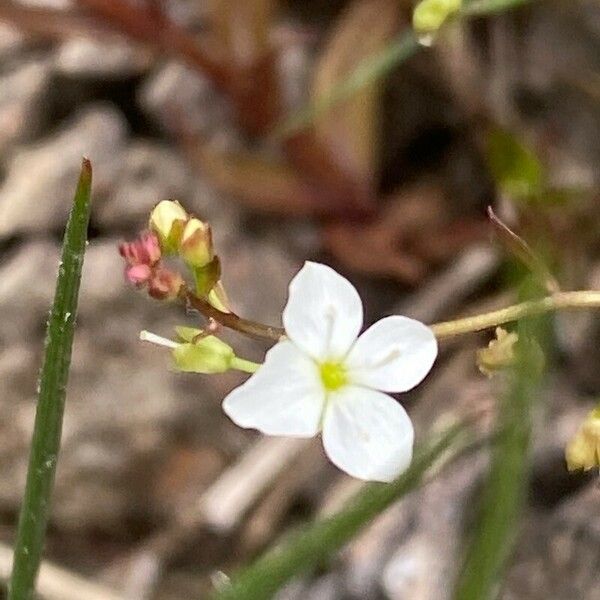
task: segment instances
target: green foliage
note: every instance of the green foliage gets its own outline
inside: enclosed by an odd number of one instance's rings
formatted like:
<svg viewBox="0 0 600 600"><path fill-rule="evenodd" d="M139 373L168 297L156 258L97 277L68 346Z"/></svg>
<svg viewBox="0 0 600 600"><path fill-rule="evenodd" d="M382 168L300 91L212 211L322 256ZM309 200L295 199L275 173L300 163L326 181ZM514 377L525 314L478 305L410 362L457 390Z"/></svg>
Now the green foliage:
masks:
<svg viewBox="0 0 600 600"><path fill-rule="evenodd" d="M543 189L545 176L543 167L533 151L509 132L501 129L495 129L490 132L488 139L488 161L491 172L500 190L515 199L530 199L539 196Z"/></svg>
<svg viewBox="0 0 600 600"><path fill-rule="evenodd" d="M362 61L356 69L326 97L292 116L274 131L275 137L287 137L308 126L338 103L350 98L359 91L385 76L403 62L412 56L419 50L420 46L415 35L411 30L401 34L384 49Z"/></svg>
<svg viewBox="0 0 600 600"><path fill-rule="evenodd" d="M494 597L516 539L518 531L518 521L525 499L529 478L529 454L533 412L536 394L542 374L540 362L540 347L533 341L544 336L544 317L519 320L518 329L517 358L512 376L512 381L500 406L498 433L492 452L491 462L483 493L479 516L456 589L455 600L490 600ZM531 299L531 295L527 293L527 299Z"/></svg>
<svg viewBox="0 0 600 600"><path fill-rule="evenodd" d="M470 2L466 3L462 12L467 15L484 15L504 12L531 3L531 0L471 0Z"/></svg>
<svg viewBox="0 0 600 600"><path fill-rule="evenodd" d="M262 600L270 598L292 577L306 572L322 564L346 543L376 516L419 485L430 467L441 460L448 461L469 443L471 433L465 425L455 425L441 435L433 436L417 449L411 467L391 484L369 484L351 500L343 510L331 517L307 526L261 557L253 564L233 577L232 582L213 594L210 600Z"/></svg>
<svg viewBox="0 0 600 600"><path fill-rule="evenodd" d="M41 559L57 460L60 444L66 389L70 364L80 282L86 243L90 211L91 179L92 174L90 162L84 159L73 206L65 232L53 306L48 321L44 361L40 377L38 401L23 503L21 508L14 554L13 567L8 596L9 600L28 600L33 597L35 581Z"/></svg>

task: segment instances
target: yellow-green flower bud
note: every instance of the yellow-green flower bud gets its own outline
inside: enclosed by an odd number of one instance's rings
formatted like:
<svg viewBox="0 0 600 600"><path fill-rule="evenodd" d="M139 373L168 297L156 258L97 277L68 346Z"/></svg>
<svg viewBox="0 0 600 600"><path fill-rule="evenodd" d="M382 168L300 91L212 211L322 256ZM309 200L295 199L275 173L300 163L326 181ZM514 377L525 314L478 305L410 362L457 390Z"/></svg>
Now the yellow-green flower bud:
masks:
<svg viewBox="0 0 600 600"><path fill-rule="evenodd" d="M201 337L205 335L205 331L201 329L191 327L183 326L176 326L175 329L177 336L178 340L182 342L193 342Z"/></svg>
<svg viewBox="0 0 600 600"><path fill-rule="evenodd" d="M165 200L158 203L151 213L149 223L149 227L158 237L162 251L166 254L171 254L177 252L185 225L189 219L189 215L177 201Z"/></svg>
<svg viewBox="0 0 600 600"><path fill-rule="evenodd" d="M196 339L201 330L196 330L198 333L191 337L194 341L179 344L172 352L175 366L179 371L209 374L214 373L221 373L227 371L232 368L232 363L235 358L235 354L232 348L227 344L215 336L208 336ZM190 328L185 328L184 334L189 338ZM182 332L179 327L178 333L181 337Z"/></svg>
<svg viewBox="0 0 600 600"><path fill-rule="evenodd" d="M518 340L518 336L515 332L509 333L501 327L496 327L496 338L490 341L487 347L478 350L476 360L479 370L484 374L490 377L498 371L513 365L515 362L515 345Z"/></svg>
<svg viewBox="0 0 600 600"><path fill-rule="evenodd" d="M570 471L581 469L586 471L596 467L600 467L600 406L590 412L580 427L578 431L568 444L566 450L566 456L567 466Z"/></svg>
<svg viewBox="0 0 600 600"><path fill-rule="evenodd" d="M208 224L196 218L190 218L183 230L179 245L179 254L188 265L194 268L202 268L211 263L214 257L211 228Z"/></svg>
<svg viewBox="0 0 600 600"><path fill-rule="evenodd" d="M418 35L425 36L430 36L436 33L448 18L452 16L459 11L462 5L462 0L422 0L415 8L413 12L413 28Z"/></svg>

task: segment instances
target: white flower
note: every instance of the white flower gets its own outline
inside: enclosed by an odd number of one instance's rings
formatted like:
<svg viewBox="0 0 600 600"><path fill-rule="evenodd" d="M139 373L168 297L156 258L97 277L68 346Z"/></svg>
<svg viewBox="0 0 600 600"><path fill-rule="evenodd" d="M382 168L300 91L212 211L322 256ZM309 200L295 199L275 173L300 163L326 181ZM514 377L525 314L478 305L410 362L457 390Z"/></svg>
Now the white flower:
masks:
<svg viewBox="0 0 600 600"><path fill-rule="evenodd" d="M430 370L437 355L437 344L433 331L420 322L401 316L391 316L377 322L359 336L363 321L363 307L358 293L351 283L329 267L308 261L290 284L288 301L283 313L283 322L288 339L277 344L267 353L264 365L247 381L228 395L223 402L224 411L238 426L257 429L267 435L305 437L313 437L321 431L325 450L332 462L348 474L361 479L388 482L408 468L412 458L414 431L409 417L400 404L383 392L404 392L419 384Z"/></svg>

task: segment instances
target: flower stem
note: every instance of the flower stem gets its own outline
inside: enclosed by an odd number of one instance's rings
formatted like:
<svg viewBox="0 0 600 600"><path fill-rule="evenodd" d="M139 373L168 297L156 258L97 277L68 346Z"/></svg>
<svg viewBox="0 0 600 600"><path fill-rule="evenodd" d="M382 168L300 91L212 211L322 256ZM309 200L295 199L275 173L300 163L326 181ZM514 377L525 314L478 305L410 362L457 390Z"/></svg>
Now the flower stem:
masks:
<svg viewBox="0 0 600 600"><path fill-rule="evenodd" d="M231 312L225 312L216 308L207 300L198 296L189 289L185 288L181 291L181 295L188 305L199 312L208 319L212 319L223 326L254 338L263 339L276 342L285 336L285 331L281 328L267 325L257 322L245 319Z"/></svg>
<svg viewBox="0 0 600 600"><path fill-rule="evenodd" d="M565 309L600 308L600 291L581 291L559 292L538 300L527 301L494 311L461 319L437 323L430 326L438 339L475 332L494 327L523 318ZM203 315L226 327L254 338L263 339L276 342L286 337L284 329L245 319L233 313L220 311L204 299L197 296L189 290L185 290L183 296L189 306L197 310Z"/></svg>
<svg viewBox="0 0 600 600"><path fill-rule="evenodd" d="M84 159L73 206L66 229L63 245L62 260L59 268L54 301L47 328L45 356L40 378L38 398L24 497L19 518L13 565L8 594L8 600L28 600L33 598L35 582L41 559L47 525L49 507L61 437L65 397L70 363L79 288L90 212L91 166L88 160Z"/></svg>
<svg viewBox="0 0 600 600"><path fill-rule="evenodd" d="M461 319L433 324L431 328L438 339L467 333L476 332L527 317L535 316L563 309L588 308L600 308L600 291L574 291L570 292L560 292L538 300L527 301L494 311Z"/></svg>
<svg viewBox="0 0 600 600"><path fill-rule="evenodd" d="M236 356L232 359L231 364L231 368L248 373L255 373L261 365L259 364Z"/></svg>

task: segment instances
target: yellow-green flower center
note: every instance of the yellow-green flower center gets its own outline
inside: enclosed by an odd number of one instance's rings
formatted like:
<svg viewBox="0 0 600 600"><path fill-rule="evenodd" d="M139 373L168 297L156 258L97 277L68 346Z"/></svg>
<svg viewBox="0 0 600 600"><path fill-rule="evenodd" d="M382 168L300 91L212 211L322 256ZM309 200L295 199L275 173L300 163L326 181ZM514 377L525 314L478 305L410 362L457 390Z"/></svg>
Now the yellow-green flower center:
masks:
<svg viewBox="0 0 600 600"><path fill-rule="evenodd" d="M322 382L326 390L331 391L337 390L348 383L347 372L345 367L343 364L336 362L324 362L319 365L320 374Z"/></svg>

